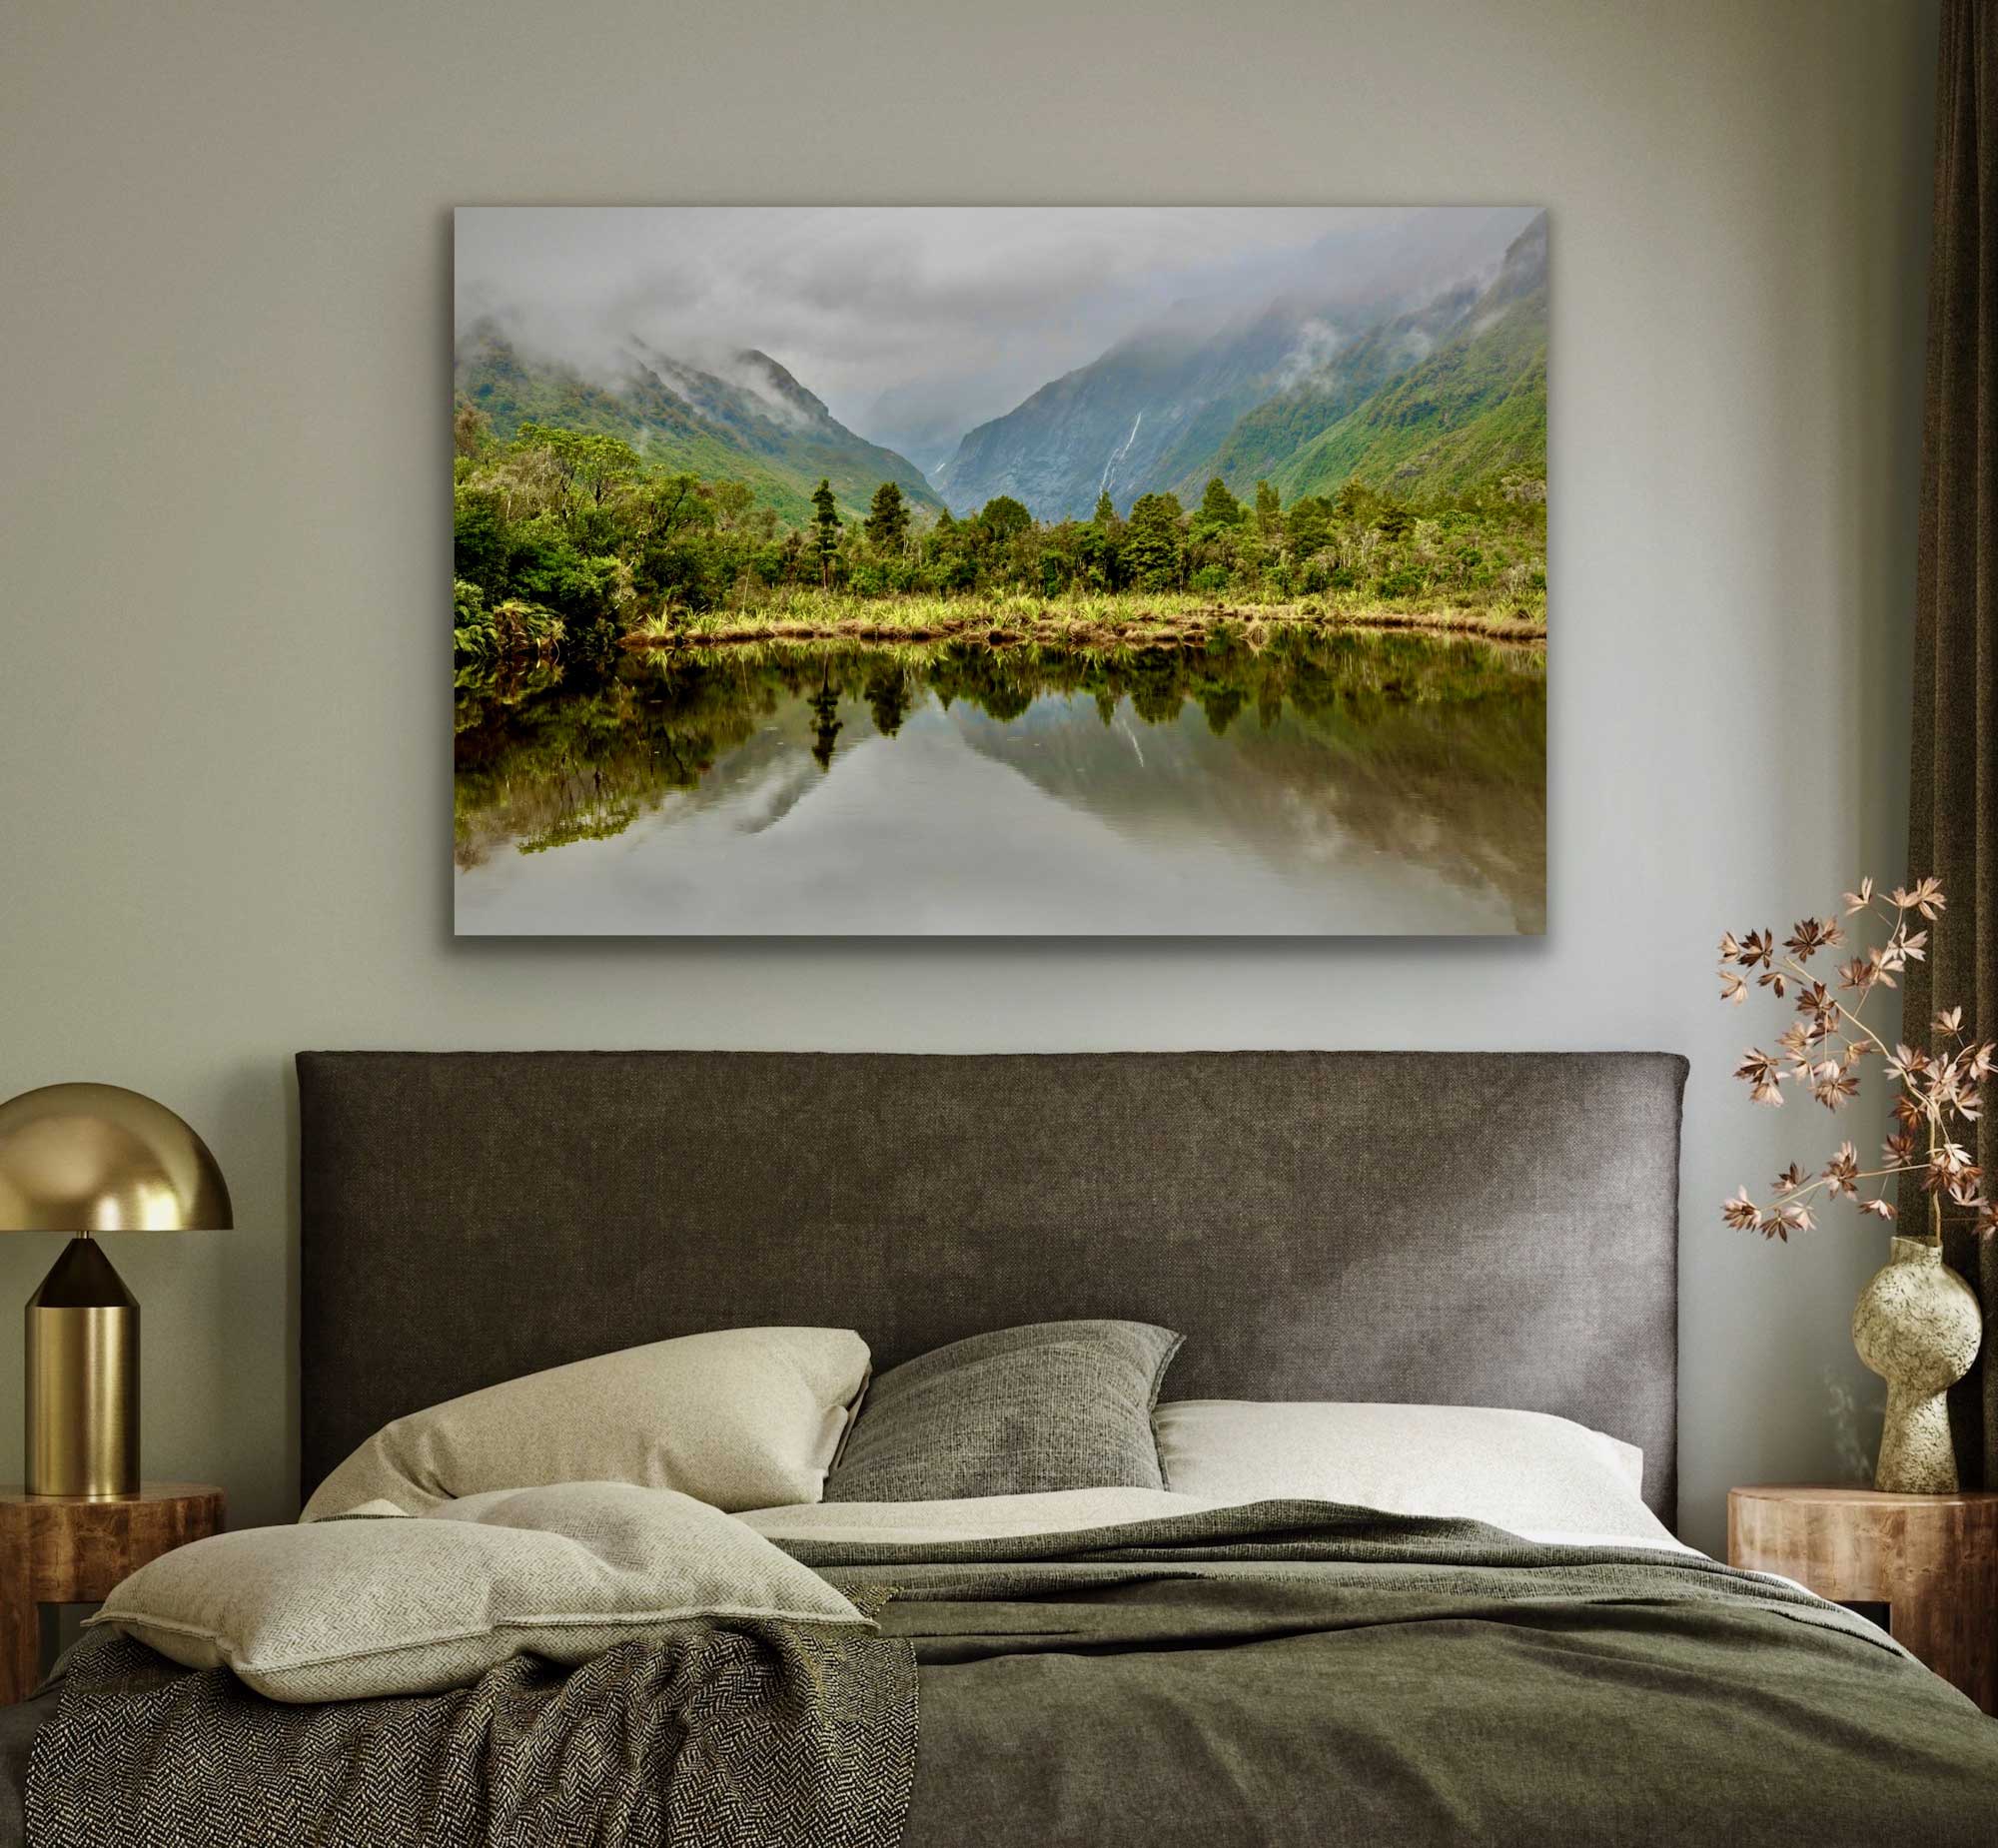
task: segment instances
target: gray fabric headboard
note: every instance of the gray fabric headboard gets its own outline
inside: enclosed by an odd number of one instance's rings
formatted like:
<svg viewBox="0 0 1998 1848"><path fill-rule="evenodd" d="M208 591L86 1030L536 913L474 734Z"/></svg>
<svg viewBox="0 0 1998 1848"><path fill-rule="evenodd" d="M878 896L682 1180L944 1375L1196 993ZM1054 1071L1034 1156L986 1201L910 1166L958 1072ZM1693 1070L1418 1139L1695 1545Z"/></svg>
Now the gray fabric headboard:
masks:
<svg viewBox="0 0 1998 1848"><path fill-rule="evenodd" d="M1669 1523L1675 1498L1677 1155L1684 1059L1666 1054L1224 1053L997 1056L659 1053L302 1053L302 1465L306 1490L389 1418L506 1378L645 1341L716 1327L785 1324L854 1327L872 1344L877 1370L985 1328L1081 1316L1147 1319L1187 1335L1164 1395L1504 1404L1568 1415L1644 1447L1647 1500Z"/></svg>

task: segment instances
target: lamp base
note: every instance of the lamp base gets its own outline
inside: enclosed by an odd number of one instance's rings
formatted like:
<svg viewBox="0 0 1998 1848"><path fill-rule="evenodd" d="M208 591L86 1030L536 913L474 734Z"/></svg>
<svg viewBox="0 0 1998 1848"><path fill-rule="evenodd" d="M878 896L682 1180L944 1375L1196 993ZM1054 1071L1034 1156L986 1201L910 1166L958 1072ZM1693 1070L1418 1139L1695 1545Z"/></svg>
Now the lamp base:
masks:
<svg viewBox="0 0 1998 1848"><path fill-rule="evenodd" d="M139 1307L95 1239L82 1235L71 1240L26 1306L26 1418L25 1483L29 1494L107 1498L136 1493L140 1483L139 1406Z"/></svg>

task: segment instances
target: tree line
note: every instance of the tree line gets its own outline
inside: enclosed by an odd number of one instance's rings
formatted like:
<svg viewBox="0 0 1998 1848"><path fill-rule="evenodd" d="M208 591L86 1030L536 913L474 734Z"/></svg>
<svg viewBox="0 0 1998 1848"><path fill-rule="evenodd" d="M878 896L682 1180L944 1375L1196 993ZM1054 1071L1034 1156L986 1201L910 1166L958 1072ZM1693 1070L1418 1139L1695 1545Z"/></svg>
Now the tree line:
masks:
<svg viewBox="0 0 1998 1848"><path fill-rule="evenodd" d="M650 467L629 444L609 435L523 424L511 442L497 442L482 412L462 405L455 420L455 628L556 624L571 637L613 635L660 610L706 611L796 585L824 588L863 598L911 593L1068 595L1189 591L1254 602L1346 590L1387 600L1428 594L1466 601L1533 601L1544 593L1544 481L1507 476L1448 502L1415 506L1356 479L1331 496L1304 496L1287 505L1267 480L1245 502L1216 477L1191 509L1169 492L1143 493L1121 512L1105 491L1088 520L1039 521L1019 499L1001 494L970 515L921 515L894 481L880 482L863 517L847 518L826 479L814 490L810 523L788 526L742 482Z"/></svg>

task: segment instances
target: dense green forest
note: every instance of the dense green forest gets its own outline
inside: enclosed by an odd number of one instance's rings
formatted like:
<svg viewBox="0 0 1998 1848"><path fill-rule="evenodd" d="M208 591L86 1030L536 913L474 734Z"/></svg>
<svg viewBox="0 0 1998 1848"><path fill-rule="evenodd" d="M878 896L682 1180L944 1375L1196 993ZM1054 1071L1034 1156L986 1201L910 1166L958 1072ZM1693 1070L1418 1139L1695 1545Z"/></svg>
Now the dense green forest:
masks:
<svg viewBox="0 0 1998 1848"><path fill-rule="evenodd" d="M1534 474L1484 475L1449 495L1405 502L1359 479L1289 500L1267 479L1244 501L1216 477L1191 508L1170 492L1146 492L1121 509L1104 493L1089 520L1038 521L1019 500L1002 494L965 519L920 502L896 479L879 480L858 518L823 476L799 516L738 477L714 478L646 457L613 434L520 422L503 441L486 410L468 400L456 411L454 632L461 653L481 657L601 653L626 636L665 633L710 611L749 611L796 591L831 593L850 606L855 629L877 620L880 603L907 598L1089 600L1094 622L1116 608L1147 619L1189 596L1211 606L1286 605L1316 597L1352 619L1356 609L1507 610L1532 623L1545 613L1545 480Z"/></svg>

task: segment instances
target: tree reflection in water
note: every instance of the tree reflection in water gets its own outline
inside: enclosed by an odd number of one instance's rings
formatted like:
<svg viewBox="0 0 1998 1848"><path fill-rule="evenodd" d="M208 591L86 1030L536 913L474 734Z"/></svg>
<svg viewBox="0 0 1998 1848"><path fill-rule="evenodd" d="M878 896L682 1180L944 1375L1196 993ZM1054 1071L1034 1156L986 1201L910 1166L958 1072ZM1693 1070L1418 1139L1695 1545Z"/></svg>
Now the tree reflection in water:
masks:
<svg viewBox="0 0 1998 1848"><path fill-rule="evenodd" d="M596 675L538 668L525 677L460 675L456 745L456 861L469 870L507 845L527 854L616 835L667 800L702 799L706 786L793 751L826 774L871 739L896 740L917 711L948 713L974 745L1080 807L1113 775L1125 807L1197 809L1204 826L1251 825L1274 804L1333 818L1345 834L1500 891L1522 930L1543 927L1545 650L1407 631L1279 629L1265 636L1224 625L1195 645L1080 650L1030 646L771 644L630 654ZM1205 723L1172 759L1132 747L1148 728L1176 727L1191 704ZM1049 711L1081 713L1102 744L1046 719Z"/></svg>

